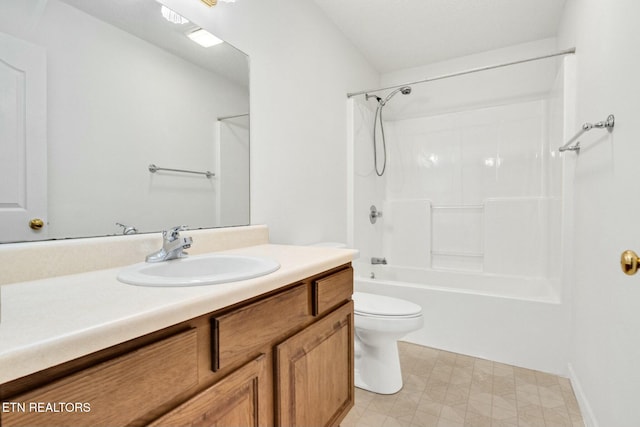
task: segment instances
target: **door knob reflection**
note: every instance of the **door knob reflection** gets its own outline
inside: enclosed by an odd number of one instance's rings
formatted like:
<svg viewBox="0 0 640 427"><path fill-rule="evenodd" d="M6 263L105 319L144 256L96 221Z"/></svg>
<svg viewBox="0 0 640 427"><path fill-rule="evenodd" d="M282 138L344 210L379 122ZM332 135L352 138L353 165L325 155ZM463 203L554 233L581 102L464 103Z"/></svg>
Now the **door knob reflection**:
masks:
<svg viewBox="0 0 640 427"><path fill-rule="evenodd" d="M634 251L630 250L625 250L621 255L621 259L620 261L622 270L625 274L629 275L633 275L638 271L639 260L638 256Z"/></svg>

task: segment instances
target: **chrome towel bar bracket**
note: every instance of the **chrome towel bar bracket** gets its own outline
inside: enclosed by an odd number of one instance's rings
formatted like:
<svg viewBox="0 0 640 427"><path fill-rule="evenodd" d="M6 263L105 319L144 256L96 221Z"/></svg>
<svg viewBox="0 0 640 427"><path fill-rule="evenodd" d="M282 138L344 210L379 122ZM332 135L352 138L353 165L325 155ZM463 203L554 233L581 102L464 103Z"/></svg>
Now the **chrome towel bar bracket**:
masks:
<svg viewBox="0 0 640 427"><path fill-rule="evenodd" d="M594 128L604 128L611 132L615 124L615 118L613 114L609 115L605 121L601 121L593 124L591 123L585 123L579 132L562 146L559 149L560 152L569 151L576 151L577 154L579 154L580 148L580 142L576 142L574 145L570 145L586 132L591 130Z"/></svg>

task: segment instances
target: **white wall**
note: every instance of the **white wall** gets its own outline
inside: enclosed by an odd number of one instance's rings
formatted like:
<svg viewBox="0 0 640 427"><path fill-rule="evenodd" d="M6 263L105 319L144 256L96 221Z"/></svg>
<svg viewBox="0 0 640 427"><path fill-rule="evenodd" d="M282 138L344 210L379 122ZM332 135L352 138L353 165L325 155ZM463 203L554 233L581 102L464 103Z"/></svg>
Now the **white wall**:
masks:
<svg viewBox="0 0 640 427"><path fill-rule="evenodd" d="M244 0L208 9L198 1L164 0L167 5L250 55L251 71L251 209L252 223L269 225L272 242L302 244L323 240L344 241L346 237L347 182L346 161L346 92L379 85L379 76L311 0Z"/></svg>
<svg viewBox="0 0 640 427"><path fill-rule="evenodd" d="M613 132L593 131L582 139L583 150L575 161L574 185L575 189L575 267L573 333L571 361L573 382L588 426L613 427L631 427L640 425L640 406L638 402L640 379L640 277L626 277L621 273L618 262L620 254L625 249L640 250L640 230L634 223L640 215L637 187L640 153L640 131L637 126L640 113L640 59L638 55L640 32L637 19L640 14L640 3L633 0L608 1L604 0L568 0L560 36L561 48L575 43L577 50L577 124L604 120L610 112L615 114L617 121Z"/></svg>

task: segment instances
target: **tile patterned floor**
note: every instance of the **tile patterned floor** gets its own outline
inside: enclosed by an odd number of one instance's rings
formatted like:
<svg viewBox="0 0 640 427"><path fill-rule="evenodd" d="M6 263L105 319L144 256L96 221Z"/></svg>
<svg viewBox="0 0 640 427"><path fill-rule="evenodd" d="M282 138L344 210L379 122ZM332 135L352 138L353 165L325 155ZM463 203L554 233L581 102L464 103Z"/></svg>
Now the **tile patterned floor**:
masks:
<svg viewBox="0 0 640 427"><path fill-rule="evenodd" d="M404 382L403 390L394 395L380 395L357 389L355 406L342 423L342 427L584 427L583 420L569 380L545 373L407 343L400 341L399 346Z"/></svg>

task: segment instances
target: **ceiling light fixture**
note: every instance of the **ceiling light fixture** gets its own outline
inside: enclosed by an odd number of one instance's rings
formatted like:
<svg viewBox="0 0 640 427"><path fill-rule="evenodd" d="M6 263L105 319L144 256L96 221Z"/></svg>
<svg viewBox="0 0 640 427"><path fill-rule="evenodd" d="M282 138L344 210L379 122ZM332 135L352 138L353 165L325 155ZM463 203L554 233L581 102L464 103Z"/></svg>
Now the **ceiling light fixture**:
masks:
<svg viewBox="0 0 640 427"><path fill-rule="evenodd" d="M201 28L199 28L187 34L188 37L193 41L204 47L210 47L218 44L223 43L223 41L207 31Z"/></svg>
<svg viewBox="0 0 640 427"><path fill-rule="evenodd" d="M163 5L161 7L161 13L164 18L168 21L177 24L184 24L189 23L189 20L188 20L180 15L174 11Z"/></svg>
<svg viewBox="0 0 640 427"><path fill-rule="evenodd" d="M218 1L219 0L201 0L204 4L210 7L212 7L216 5ZM233 3L237 0L220 0L227 3Z"/></svg>

